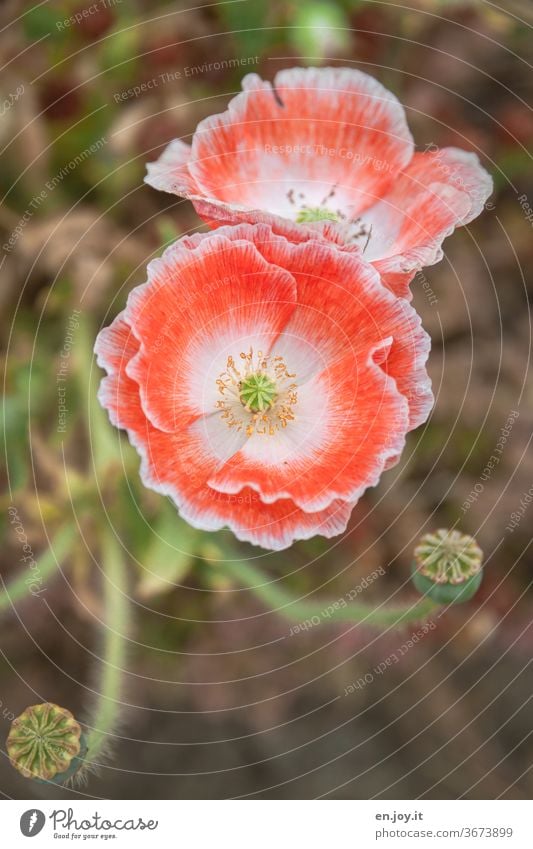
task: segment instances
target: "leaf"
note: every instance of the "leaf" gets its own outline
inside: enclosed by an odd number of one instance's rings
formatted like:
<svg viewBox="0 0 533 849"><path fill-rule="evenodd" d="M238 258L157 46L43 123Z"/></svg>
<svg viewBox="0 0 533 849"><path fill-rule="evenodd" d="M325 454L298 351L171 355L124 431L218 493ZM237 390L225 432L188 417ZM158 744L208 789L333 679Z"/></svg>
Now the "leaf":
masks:
<svg viewBox="0 0 533 849"><path fill-rule="evenodd" d="M182 520L171 503L166 501L159 516L152 529L152 539L143 557L142 576L137 585L137 595L144 600L172 590L183 580L193 563L196 549L201 534Z"/></svg>

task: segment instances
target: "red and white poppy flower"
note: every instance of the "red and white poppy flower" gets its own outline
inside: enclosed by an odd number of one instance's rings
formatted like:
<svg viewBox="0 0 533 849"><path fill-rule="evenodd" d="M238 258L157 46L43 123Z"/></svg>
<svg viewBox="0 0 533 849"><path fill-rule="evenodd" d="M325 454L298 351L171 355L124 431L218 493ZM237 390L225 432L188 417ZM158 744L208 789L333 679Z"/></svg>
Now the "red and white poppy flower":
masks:
<svg viewBox="0 0 533 849"><path fill-rule="evenodd" d="M190 145L175 139L156 162L149 164L146 182L156 188L191 199L199 215L212 226L243 221L269 223L274 231L292 239L296 226L318 230L327 238L341 245L355 246L379 271L384 283L396 293L409 298L408 285L418 269L442 259L441 243L457 226L467 224L479 214L492 190L492 180L475 155L452 147L416 153L403 108L395 96L373 78L357 70L344 68L295 68L277 73L273 86L253 73L242 80L243 92L232 99L226 112L201 120Z"/></svg>
<svg viewBox="0 0 533 849"><path fill-rule="evenodd" d="M131 292L126 309L97 337L98 363L107 371L98 396L115 426L125 429L142 458L141 473L145 485L171 497L185 520L204 531L229 527L238 538L273 550L318 534L331 538L344 530L354 505L367 487L376 485L383 470L397 462L408 432L426 420L433 401L425 364L431 343L411 305L382 286L377 272L356 253L343 251L321 239L305 237L297 244L273 233L269 226L243 224L179 240L148 265L148 282Z"/></svg>

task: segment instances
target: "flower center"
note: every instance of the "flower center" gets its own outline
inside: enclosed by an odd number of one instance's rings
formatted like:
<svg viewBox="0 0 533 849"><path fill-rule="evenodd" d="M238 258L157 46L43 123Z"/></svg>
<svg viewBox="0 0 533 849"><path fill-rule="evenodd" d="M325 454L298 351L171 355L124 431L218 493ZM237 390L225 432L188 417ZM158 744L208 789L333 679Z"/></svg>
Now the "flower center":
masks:
<svg viewBox="0 0 533 849"><path fill-rule="evenodd" d="M297 384L292 382L296 375L289 373L282 356L264 355L260 350L255 355L252 348L246 353L240 352L238 367L232 355L228 357L225 370L216 381L221 398L217 400L216 407L229 428L234 428L238 431L245 430L247 437L254 433L273 435L281 428L285 428L290 420L295 420L294 409L297 402Z"/></svg>
<svg viewBox="0 0 533 849"><path fill-rule="evenodd" d="M258 372L249 376L242 381L240 385L240 400L244 407L253 412L262 412L269 409L273 404L277 394L275 382L266 373Z"/></svg>
<svg viewBox="0 0 533 849"><path fill-rule="evenodd" d="M341 219L340 215L324 207L310 207L304 206L296 213L296 223L308 223L317 222L323 220L329 220L339 222Z"/></svg>

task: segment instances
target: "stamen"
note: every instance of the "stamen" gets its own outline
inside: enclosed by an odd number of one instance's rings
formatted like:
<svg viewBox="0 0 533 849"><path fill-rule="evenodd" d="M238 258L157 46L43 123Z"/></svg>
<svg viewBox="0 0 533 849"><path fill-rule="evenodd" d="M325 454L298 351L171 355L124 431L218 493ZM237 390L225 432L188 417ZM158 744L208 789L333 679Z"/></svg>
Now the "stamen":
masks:
<svg viewBox="0 0 533 849"><path fill-rule="evenodd" d="M260 350L255 355L251 347L248 352L241 352L238 357L242 365L238 368L233 357L228 357L225 371L221 373L216 382L221 397L216 402L216 407L227 426L238 431L245 430L247 437L257 433L263 435L272 435L295 419L294 408L298 402L297 384L292 381L297 375L289 372L282 356L264 355Z"/></svg>

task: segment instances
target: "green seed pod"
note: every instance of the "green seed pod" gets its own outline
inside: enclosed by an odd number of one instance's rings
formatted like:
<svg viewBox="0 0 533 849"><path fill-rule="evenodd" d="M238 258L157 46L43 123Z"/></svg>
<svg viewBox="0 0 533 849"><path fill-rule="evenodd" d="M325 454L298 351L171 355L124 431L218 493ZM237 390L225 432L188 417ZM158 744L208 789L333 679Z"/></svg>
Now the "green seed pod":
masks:
<svg viewBox="0 0 533 849"><path fill-rule="evenodd" d="M81 727L69 711L51 702L28 707L22 714L13 721L7 740L7 750L11 763L24 777L57 783L61 783L75 773L79 767L86 747L82 738Z"/></svg>
<svg viewBox="0 0 533 849"><path fill-rule="evenodd" d="M53 778L45 780L39 778L35 779L38 783L47 784L51 783L57 785L63 785L79 771L84 764L85 759L88 749L86 738L82 731L80 738L80 751L72 760L67 770L54 776Z"/></svg>
<svg viewBox="0 0 533 849"><path fill-rule="evenodd" d="M418 591L440 604L464 603L475 595L482 581L482 552L474 538L454 530L441 529L435 532L424 535L415 549L412 573L413 583Z"/></svg>

